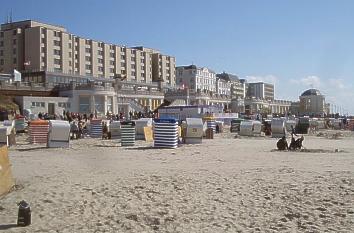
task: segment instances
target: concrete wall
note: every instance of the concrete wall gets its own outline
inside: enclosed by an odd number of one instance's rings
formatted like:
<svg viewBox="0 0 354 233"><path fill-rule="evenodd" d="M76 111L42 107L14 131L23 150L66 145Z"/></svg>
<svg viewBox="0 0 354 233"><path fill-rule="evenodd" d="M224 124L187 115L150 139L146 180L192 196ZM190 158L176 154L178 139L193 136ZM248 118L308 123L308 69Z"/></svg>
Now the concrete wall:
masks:
<svg viewBox="0 0 354 233"><path fill-rule="evenodd" d="M39 97L25 96L21 96L15 98L16 103L20 106L20 110L22 113L24 109L30 109L33 114L43 113L47 113L48 111L48 104L50 103L54 103L55 105L55 114L60 115L62 115L64 110L69 111L71 112L72 104L71 98L65 97ZM70 108L60 107L58 105L62 103L68 103L70 104ZM37 103L44 103L44 107L42 106L37 106L36 102ZM32 103L36 103L34 107Z"/></svg>

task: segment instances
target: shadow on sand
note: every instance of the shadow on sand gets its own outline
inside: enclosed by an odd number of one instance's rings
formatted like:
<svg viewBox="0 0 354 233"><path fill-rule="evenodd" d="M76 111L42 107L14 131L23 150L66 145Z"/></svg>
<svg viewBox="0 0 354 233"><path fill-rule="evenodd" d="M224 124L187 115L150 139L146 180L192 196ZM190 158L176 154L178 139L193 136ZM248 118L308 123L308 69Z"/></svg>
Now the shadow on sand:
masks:
<svg viewBox="0 0 354 233"><path fill-rule="evenodd" d="M3 224L5 225L0 225L0 231L9 230L7 229L16 228L18 227L17 224Z"/></svg>
<svg viewBox="0 0 354 233"><path fill-rule="evenodd" d="M45 149L49 149L49 148L45 146L41 146L41 147L25 148L20 148L15 150L22 152L31 151L41 150Z"/></svg>
<svg viewBox="0 0 354 233"><path fill-rule="evenodd" d="M142 147L121 147L127 150L147 150L151 149L158 150L171 150L171 148L157 147L149 146L146 146Z"/></svg>

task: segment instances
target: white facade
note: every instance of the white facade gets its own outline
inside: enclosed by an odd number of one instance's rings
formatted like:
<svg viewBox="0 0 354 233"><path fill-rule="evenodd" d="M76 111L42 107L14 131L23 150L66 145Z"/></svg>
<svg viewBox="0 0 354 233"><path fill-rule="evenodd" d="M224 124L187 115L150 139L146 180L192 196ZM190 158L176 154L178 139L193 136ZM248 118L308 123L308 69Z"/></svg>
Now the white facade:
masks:
<svg viewBox="0 0 354 233"><path fill-rule="evenodd" d="M115 114L119 113L117 107L117 95L113 88L101 88L103 89L95 88L89 89L82 89L62 91L61 90L60 95L65 96L69 96L72 104L71 109L72 112L83 113L93 113L97 112L100 115L104 115L108 112Z"/></svg>
<svg viewBox="0 0 354 233"><path fill-rule="evenodd" d="M58 116L62 115L64 110L67 111L72 111L72 102L71 98L65 97L40 97L24 96L20 96L15 98L16 102L20 107L21 112L26 109L31 111L31 113L36 114L43 113L41 114L47 113L51 114L49 115L55 114Z"/></svg>
<svg viewBox="0 0 354 233"><path fill-rule="evenodd" d="M218 78L216 83L217 85L217 94L221 95L225 95L230 96L231 92L231 82L220 78Z"/></svg>
<svg viewBox="0 0 354 233"><path fill-rule="evenodd" d="M216 93L216 73L213 71L205 67L199 68L201 67L197 67L194 65L190 65L192 66L185 66L177 67L176 70L177 75L175 76L177 77L176 82L179 86L190 89L191 90L197 91L199 90L203 92L204 91L210 91L214 93Z"/></svg>

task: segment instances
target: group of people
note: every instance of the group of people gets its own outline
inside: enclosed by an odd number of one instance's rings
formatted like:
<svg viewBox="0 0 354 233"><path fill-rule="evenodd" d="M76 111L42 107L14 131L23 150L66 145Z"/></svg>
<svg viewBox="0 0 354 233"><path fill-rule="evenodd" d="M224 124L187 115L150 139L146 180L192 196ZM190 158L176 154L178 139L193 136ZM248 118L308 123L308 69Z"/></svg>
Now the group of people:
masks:
<svg viewBox="0 0 354 233"><path fill-rule="evenodd" d="M295 131L295 130L293 126L291 126L291 141L289 146L284 133L284 136L280 139L278 140L277 145L278 150L299 150L303 147L302 144L304 140L304 138L303 136L299 137L298 136ZM297 138L296 140L294 136L298 137Z"/></svg>

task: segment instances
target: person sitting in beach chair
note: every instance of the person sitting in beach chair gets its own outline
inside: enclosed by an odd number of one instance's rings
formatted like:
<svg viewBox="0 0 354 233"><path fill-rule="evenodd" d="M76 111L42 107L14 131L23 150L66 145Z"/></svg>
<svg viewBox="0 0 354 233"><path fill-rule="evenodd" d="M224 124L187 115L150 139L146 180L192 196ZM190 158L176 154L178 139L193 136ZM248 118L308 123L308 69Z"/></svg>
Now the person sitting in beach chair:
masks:
<svg viewBox="0 0 354 233"><path fill-rule="evenodd" d="M289 149L288 146L288 144L285 136L282 137L282 138L278 140L277 145L278 150L285 150Z"/></svg>
<svg viewBox="0 0 354 233"><path fill-rule="evenodd" d="M304 138L305 137L301 136L302 137L295 140L295 139L293 136L289 147L290 150L300 150L302 147L302 143L304 139Z"/></svg>

